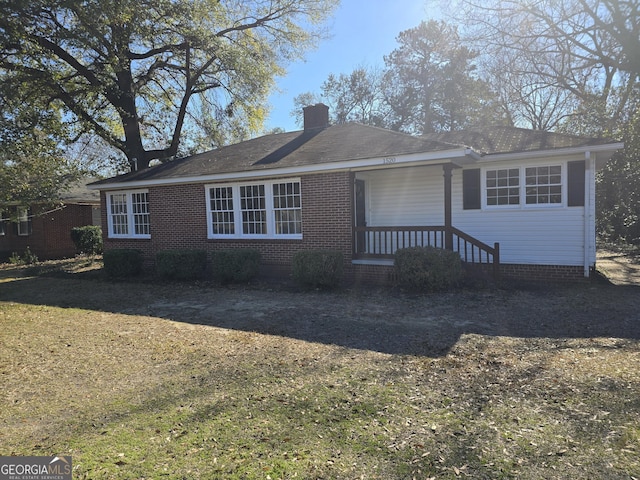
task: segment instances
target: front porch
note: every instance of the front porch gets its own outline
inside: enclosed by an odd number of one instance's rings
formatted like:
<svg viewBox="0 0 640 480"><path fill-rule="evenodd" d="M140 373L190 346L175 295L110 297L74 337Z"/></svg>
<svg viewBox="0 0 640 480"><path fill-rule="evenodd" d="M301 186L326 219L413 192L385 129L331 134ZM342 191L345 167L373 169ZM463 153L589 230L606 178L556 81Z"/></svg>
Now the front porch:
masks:
<svg viewBox="0 0 640 480"><path fill-rule="evenodd" d="M354 227L353 252L352 259L357 260L392 260L397 249L421 246L428 246L447 249L458 252L463 262L475 266L485 265L489 267L494 279L498 280L500 273L500 257L499 242L492 247L453 227L439 226L403 226L399 227Z"/></svg>
<svg viewBox="0 0 640 480"><path fill-rule="evenodd" d="M500 272L500 250L498 242L492 246L477 239L453 226L452 178L454 169L459 167L451 162L446 164L356 172L353 178L353 208L354 214L352 259L359 263L389 263L398 249L420 246L430 246L458 252L466 264L488 269L496 280Z"/></svg>

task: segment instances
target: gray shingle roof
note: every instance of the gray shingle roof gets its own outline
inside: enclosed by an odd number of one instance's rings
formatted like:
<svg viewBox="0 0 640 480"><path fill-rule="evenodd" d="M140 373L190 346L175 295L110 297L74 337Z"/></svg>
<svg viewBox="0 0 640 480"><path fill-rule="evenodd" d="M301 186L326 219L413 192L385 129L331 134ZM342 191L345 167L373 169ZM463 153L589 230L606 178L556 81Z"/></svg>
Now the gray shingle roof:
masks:
<svg viewBox="0 0 640 480"><path fill-rule="evenodd" d="M100 204L100 196L98 192L87 189L87 185L95 181L95 178L84 177L79 180L60 193L59 198L63 203L71 204L74 203L81 203Z"/></svg>
<svg viewBox="0 0 640 480"><path fill-rule="evenodd" d="M267 174L270 169L300 167L418 153L430 153L465 148L470 148L482 154L510 153L598 145L613 143L611 139L597 139L507 127L489 127L473 130L438 133L417 137L380 128L353 123L324 128L268 135L166 163L155 167L96 182L93 185L186 178L233 173L263 171Z"/></svg>
<svg viewBox="0 0 640 480"><path fill-rule="evenodd" d="M495 126L469 130L437 133L423 135L422 137L430 140L468 146L477 152L483 155L505 153L512 153L565 148L601 145L615 142L614 140L605 138L591 138L511 127Z"/></svg>
<svg viewBox="0 0 640 480"><path fill-rule="evenodd" d="M95 183L110 183L212 175L228 173L254 171L268 171L269 169L308 166L353 160L417 153L443 151L458 148L450 144L424 138L416 137L380 128L350 123L325 128L268 135L192 156L176 160L154 167Z"/></svg>

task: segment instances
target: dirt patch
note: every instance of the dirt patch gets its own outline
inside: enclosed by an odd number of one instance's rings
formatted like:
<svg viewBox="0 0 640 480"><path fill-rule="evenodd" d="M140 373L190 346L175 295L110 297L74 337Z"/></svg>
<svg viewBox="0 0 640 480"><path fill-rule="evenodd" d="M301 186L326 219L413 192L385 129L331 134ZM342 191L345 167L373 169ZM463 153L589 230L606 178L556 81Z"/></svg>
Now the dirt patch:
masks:
<svg viewBox="0 0 640 480"><path fill-rule="evenodd" d="M591 338L595 337L640 338L640 323L636 315L640 310L640 297L621 275L613 276L610 285L600 282L589 285L537 285L516 289L463 290L436 294L411 294L394 289L358 288L329 292L291 290L290 286L262 284L250 287L221 288L208 283L108 282L101 275L99 265L66 261L57 271L51 264L39 266L35 277L33 267L19 271L9 267L0 271L0 277L20 277L7 283L0 293L1 300L78 308L168 319L182 326L201 325L239 331L252 332L389 354L436 356L445 355L464 334L529 338Z"/></svg>
<svg viewBox="0 0 640 480"><path fill-rule="evenodd" d="M640 263L637 254L619 251L607 250L599 250L597 256L597 270L614 285L631 285L640 286Z"/></svg>
<svg viewBox="0 0 640 480"><path fill-rule="evenodd" d="M331 292L302 292L265 284L248 288L223 288L207 283L110 282L101 277L97 267L0 269L0 377L5 387L0 402L0 451L10 454L72 454L77 469L73 478L294 478L640 478L640 287L605 284L490 289L419 295L393 290L360 288Z"/></svg>

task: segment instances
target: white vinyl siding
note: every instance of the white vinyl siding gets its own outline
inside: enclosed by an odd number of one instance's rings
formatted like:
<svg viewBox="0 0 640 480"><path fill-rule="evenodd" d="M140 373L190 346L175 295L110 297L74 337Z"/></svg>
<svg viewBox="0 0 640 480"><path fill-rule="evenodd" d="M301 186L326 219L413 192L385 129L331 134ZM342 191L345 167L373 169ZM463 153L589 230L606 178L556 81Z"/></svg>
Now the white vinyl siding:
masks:
<svg viewBox="0 0 640 480"><path fill-rule="evenodd" d="M444 189L442 167L420 167L400 168L358 173L356 178L364 181L365 187L366 225L370 227L427 226L442 226L444 222L444 212L443 201ZM361 239L367 254L391 253L397 249L416 245L419 240L406 233L399 236L391 232L362 234ZM442 242L445 237L441 236L431 241Z"/></svg>
<svg viewBox="0 0 640 480"><path fill-rule="evenodd" d="M490 245L500 242L500 263L512 264L560 265L581 266L584 262L584 207L566 208L566 161L551 163L547 160L538 166L532 161L524 161L519 164L502 165L498 168L518 168L522 171L521 180L529 171L529 187L534 186L533 175L535 169L536 176L535 186L550 186L558 181L556 168L552 175L545 177L546 167L561 166L561 194L555 189L553 198L546 198L547 189L537 189L535 193L537 202L522 203L505 207L487 205L483 194L483 208L479 210L464 210L462 203L462 170L454 170L452 190L453 225L468 234ZM486 166L482 171L495 170L497 168ZM521 190L527 186L521 181ZM533 195L534 191L530 189L529 196ZM522 196L526 197L525 192L521 192ZM550 203L546 200L556 202L560 203Z"/></svg>
<svg viewBox="0 0 640 480"><path fill-rule="evenodd" d="M108 234L109 238L141 238L148 239L151 235L148 192L145 190L138 190L134 191L112 192L106 193L107 205L107 212Z"/></svg>
<svg viewBox="0 0 640 480"><path fill-rule="evenodd" d="M208 225L208 239L242 238L268 239L271 238L302 239L302 215L301 188L299 178L274 181L264 181L252 183L211 185L206 186Z"/></svg>
<svg viewBox="0 0 640 480"><path fill-rule="evenodd" d="M443 204L444 190L442 167L417 167L393 169L358 173L357 178L365 180L366 202L366 220L368 226L419 226L444 225L444 208Z"/></svg>
<svg viewBox="0 0 640 480"><path fill-rule="evenodd" d="M501 262L507 264L565 265L580 266L584 264L584 207L566 207L566 161L546 159L536 161L506 162L483 165L481 179L482 209L464 210L462 194L462 169L454 169L452 179L452 218L453 226L489 245L500 243ZM367 226L444 226L444 183L442 166L389 169L356 173L357 178L365 181ZM542 203L538 204L525 204L525 168L536 168L537 185L543 185L545 170L537 167L561 166L561 204ZM518 169L520 177L520 204L487 206L485 189L486 171Z"/></svg>

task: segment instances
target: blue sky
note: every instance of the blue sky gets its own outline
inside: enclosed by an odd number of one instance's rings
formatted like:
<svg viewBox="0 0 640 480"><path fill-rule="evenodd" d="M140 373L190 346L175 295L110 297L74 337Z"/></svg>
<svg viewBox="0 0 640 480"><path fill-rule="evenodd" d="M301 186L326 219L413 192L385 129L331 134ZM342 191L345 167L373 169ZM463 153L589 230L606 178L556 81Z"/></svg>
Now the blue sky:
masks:
<svg viewBox="0 0 640 480"><path fill-rule="evenodd" d="M331 37L320 42L316 50L308 52L304 62L299 62L289 65L287 76L276 79L279 91L270 96L271 114L265 123L265 131L278 127L288 131L299 130L290 114L294 107L293 100L297 95L306 92L320 93L320 86L330 73L349 73L358 66L383 66L383 57L397 47L396 38L401 31L417 26L421 21L438 17L437 12L428 12L425 0L343 0L328 23Z"/></svg>

